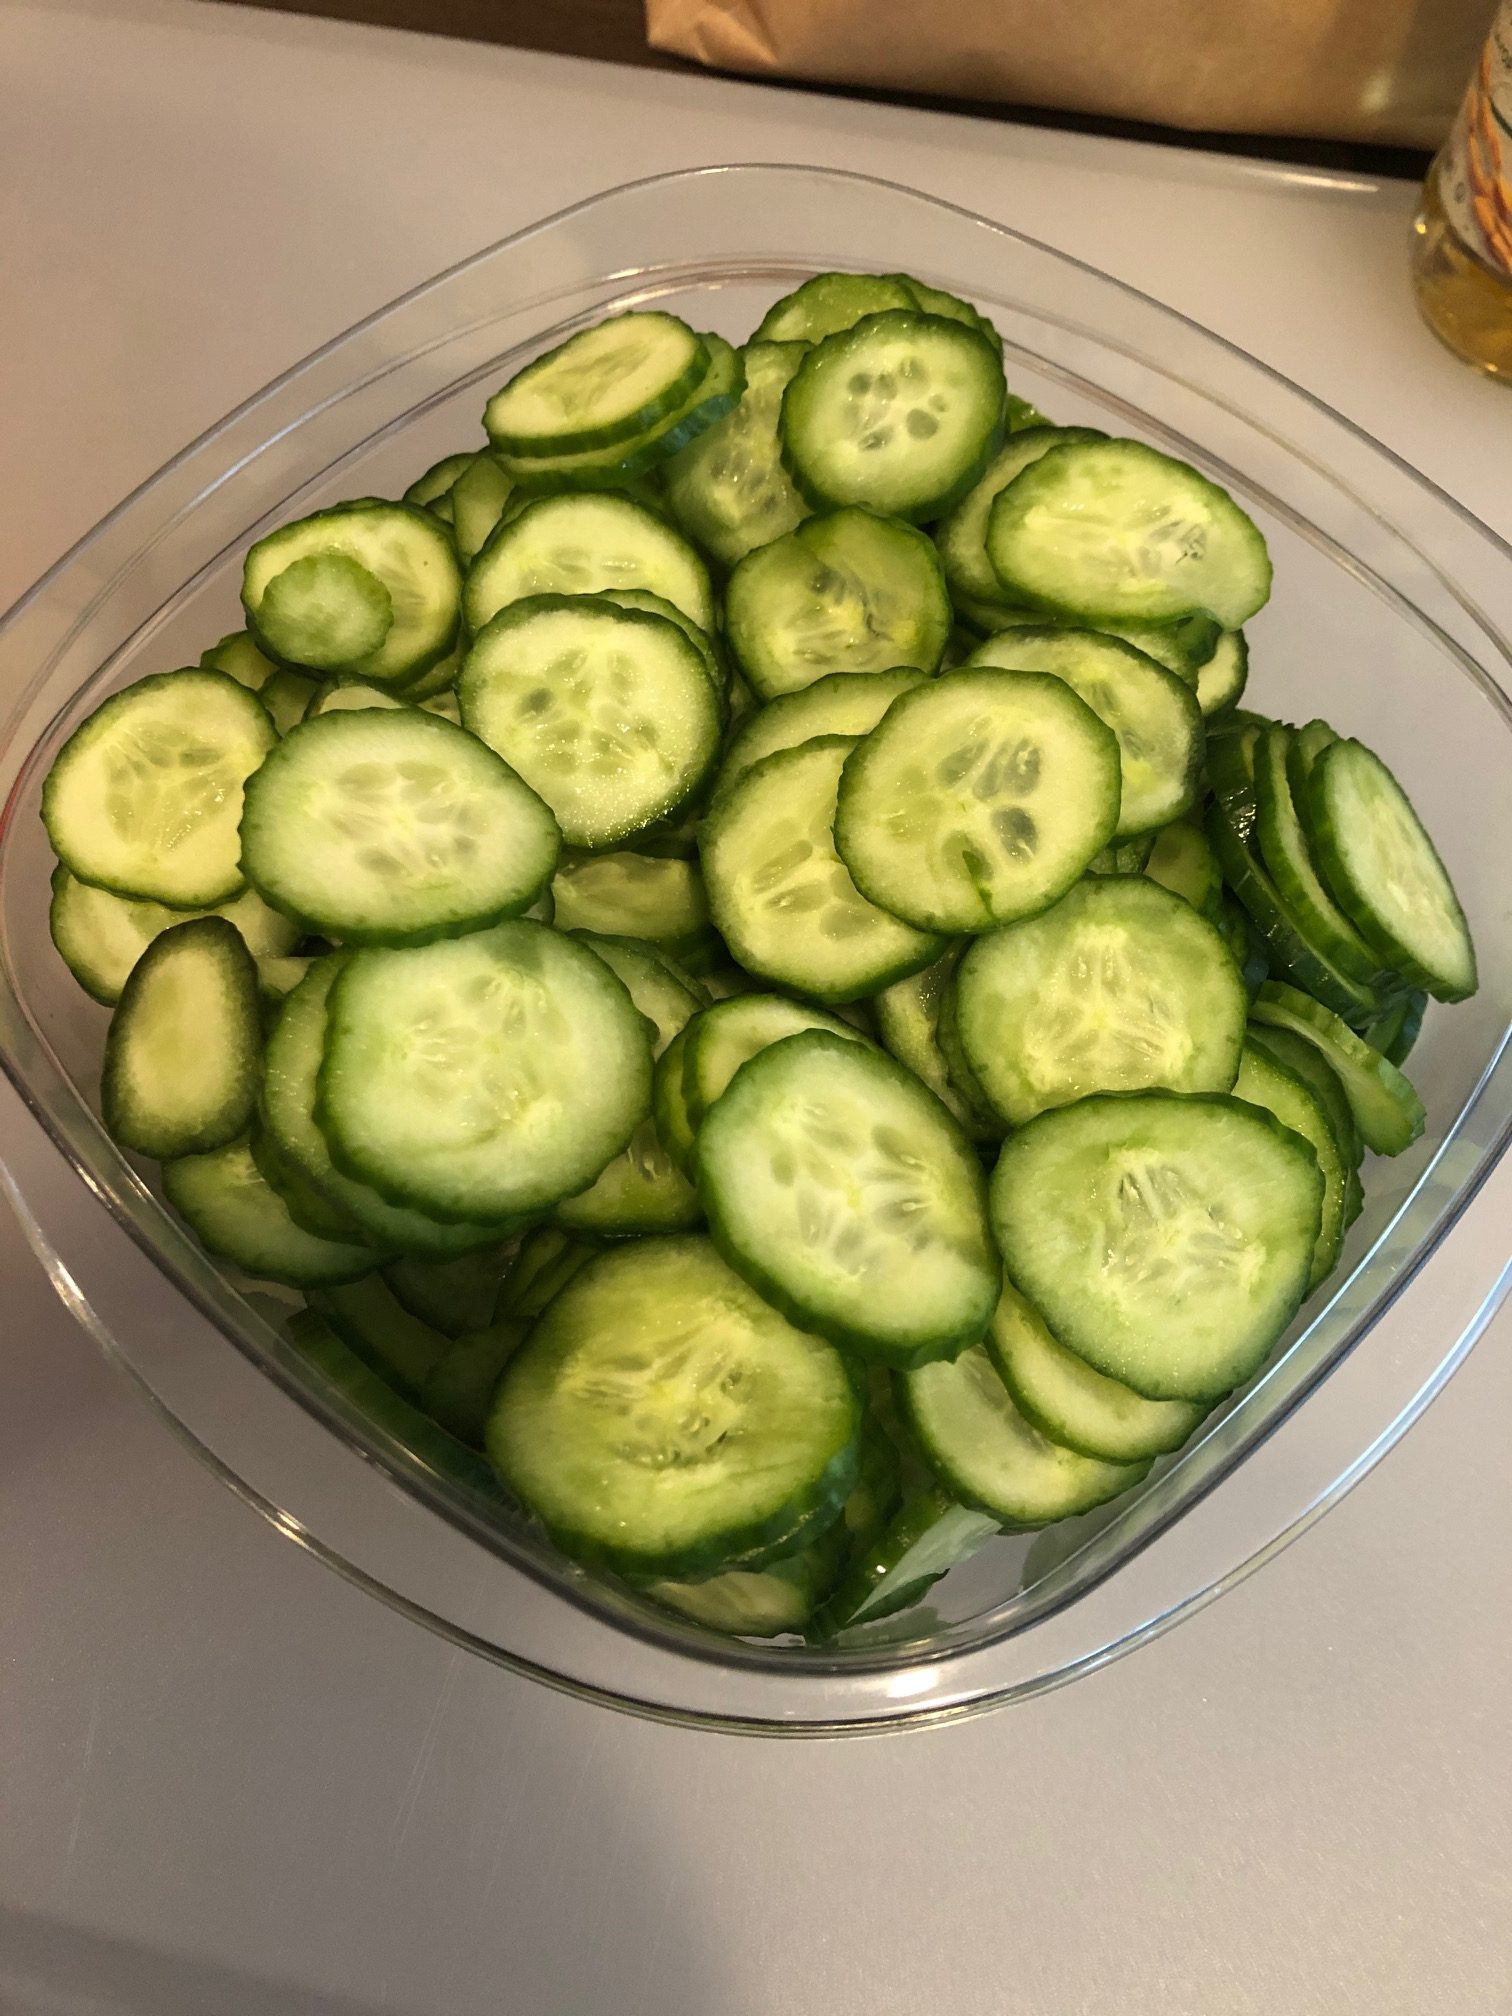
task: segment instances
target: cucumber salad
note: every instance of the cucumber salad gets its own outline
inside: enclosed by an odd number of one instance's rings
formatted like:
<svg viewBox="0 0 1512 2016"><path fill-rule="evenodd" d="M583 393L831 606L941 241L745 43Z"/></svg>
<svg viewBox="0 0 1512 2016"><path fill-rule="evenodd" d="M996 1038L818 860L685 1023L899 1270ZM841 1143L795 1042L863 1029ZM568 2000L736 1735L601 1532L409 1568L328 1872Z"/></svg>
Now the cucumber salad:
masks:
<svg viewBox="0 0 1512 2016"><path fill-rule="evenodd" d="M286 1329L311 1366L424 1464L537 1527L564 1554L714 1632L824 1640L903 1609L998 1532L1041 1527L1129 1492L1259 1368L1338 1263L1370 1155L1407 1150L1426 1120L1404 1066L1427 1005L1475 991L1475 952L1448 874L1401 786L1376 752L1319 719L1292 725L1240 707L1272 565L1257 525L1207 476L1140 441L1055 423L1008 390L998 332L972 305L908 276L823 273L775 303L741 348L655 308L605 317L517 371L487 402L483 433L390 498L358 497L274 530L245 554L242 627L186 667L117 690L70 736L44 787L56 951L109 1018L99 1099L118 1146L161 1165L160 1191L205 1248L243 1276L301 1291Z"/></svg>

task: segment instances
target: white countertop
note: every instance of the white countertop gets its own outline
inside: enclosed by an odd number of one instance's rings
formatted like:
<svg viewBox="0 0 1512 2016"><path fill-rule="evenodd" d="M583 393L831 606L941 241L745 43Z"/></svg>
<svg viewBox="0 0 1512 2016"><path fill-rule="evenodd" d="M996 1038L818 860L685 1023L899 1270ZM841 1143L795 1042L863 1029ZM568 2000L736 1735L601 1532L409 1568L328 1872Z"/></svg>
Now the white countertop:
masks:
<svg viewBox="0 0 1512 2016"><path fill-rule="evenodd" d="M1507 1912L1512 1890L1511 1318L1503 1317L1408 1440L1317 1528L1265 1571L1160 1642L1050 1698L947 1731L858 1744L761 1744L636 1724L534 1689L433 1641L293 1550L202 1473L104 1366L0 1219L0 1341L0 2009L489 2016L881 2016L926 2007L957 2016L1482 2016L1512 2008ZM0 11L0 606L188 437L320 341L458 257L583 194L665 167L744 159L823 161L883 174L978 209L1093 261L1236 340L1347 413L1512 537L1512 395L1453 364L1414 318L1403 256L1411 190L1216 157L172 0L13 0Z"/></svg>

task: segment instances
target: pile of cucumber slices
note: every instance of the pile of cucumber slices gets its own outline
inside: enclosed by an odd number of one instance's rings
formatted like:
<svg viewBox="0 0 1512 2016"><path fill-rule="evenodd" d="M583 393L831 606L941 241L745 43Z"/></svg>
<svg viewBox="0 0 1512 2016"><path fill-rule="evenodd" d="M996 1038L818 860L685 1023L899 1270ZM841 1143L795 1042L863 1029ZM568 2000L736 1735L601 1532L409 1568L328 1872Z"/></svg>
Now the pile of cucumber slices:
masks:
<svg viewBox="0 0 1512 2016"><path fill-rule="evenodd" d="M997 331L967 302L905 276L825 273L778 301L741 349L656 308L608 317L526 364L487 403L483 444L445 457L397 499L357 498L273 531L245 555L245 626L184 668L118 690L71 735L45 785L56 949L109 1018L100 1110L119 1146L161 1164L161 1192L207 1249L244 1274L303 1290L289 1333L311 1362L431 1468L537 1523L564 1553L714 1630L827 1638L903 1608L996 1532L1042 1526L1129 1491L1259 1367L1338 1262L1366 1154L1398 1154L1422 1133L1425 1113L1402 1068L1426 1006L1475 990L1472 941L1446 871L1392 772L1357 739L1244 711L1247 625L1270 595L1271 563L1256 524L1199 471L1138 441L1053 423L1008 392Z"/></svg>

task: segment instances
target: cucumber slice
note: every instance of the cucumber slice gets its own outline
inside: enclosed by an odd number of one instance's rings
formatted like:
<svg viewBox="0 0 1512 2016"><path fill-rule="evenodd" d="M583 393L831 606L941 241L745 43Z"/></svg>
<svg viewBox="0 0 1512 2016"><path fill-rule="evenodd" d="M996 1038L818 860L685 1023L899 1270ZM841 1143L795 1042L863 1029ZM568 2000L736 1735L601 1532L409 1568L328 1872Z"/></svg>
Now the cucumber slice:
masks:
<svg viewBox="0 0 1512 2016"><path fill-rule="evenodd" d="M1336 732L1325 722L1315 719L1296 731L1289 755L1289 771L1293 797L1299 809L1306 806L1308 794L1307 782L1316 761L1322 752L1340 739Z"/></svg>
<svg viewBox="0 0 1512 2016"><path fill-rule="evenodd" d="M957 1101L965 1106L973 1119L967 1130L969 1137L979 1142L1001 1141L1007 1130L1005 1124L994 1111L971 1067L959 1031L957 994L953 978L969 941L964 941L955 948L951 972L942 991L936 1031L949 1082L956 1094ZM954 1112L956 1102L946 1102Z"/></svg>
<svg viewBox="0 0 1512 2016"><path fill-rule="evenodd" d="M1404 1064L1419 1036L1427 1002L1426 992L1415 990L1399 997L1368 1025L1363 1032L1366 1040L1397 1066Z"/></svg>
<svg viewBox="0 0 1512 2016"><path fill-rule="evenodd" d="M1314 1045L1340 1079L1363 1141L1375 1154L1400 1154L1423 1134L1427 1116L1418 1095L1400 1070L1324 1006L1292 986L1268 981L1260 989L1252 1010L1255 1021L1289 1031Z"/></svg>
<svg viewBox="0 0 1512 2016"><path fill-rule="evenodd" d="M402 502L419 507L433 508L448 496L457 480L476 459L475 451L462 451L449 454L429 467L402 493Z"/></svg>
<svg viewBox="0 0 1512 2016"><path fill-rule="evenodd" d="M485 1446L486 1426L502 1371L528 1334L524 1325L504 1320L454 1341L427 1377L420 1396L424 1411L464 1444L481 1450Z"/></svg>
<svg viewBox="0 0 1512 2016"><path fill-rule="evenodd" d="M526 1326L534 1322L565 1287L600 1250L590 1242L552 1225L541 1225L526 1234L501 1294L498 1315Z"/></svg>
<svg viewBox="0 0 1512 2016"><path fill-rule="evenodd" d="M341 955L316 961L283 1002L267 1042L260 1105L261 1122L276 1150L357 1225L365 1239L389 1253L402 1252L440 1259L496 1244L504 1228L496 1224L444 1223L390 1202L336 1168L314 1114L327 1028L329 995L342 965Z"/></svg>
<svg viewBox="0 0 1512 2016"><path fill-rule="evenodd" d="M353 1351L406 1397L418 1399L428 1377L448 1352L448 1338L405 1308L377 1274L349 1284L310 1292L307 1300Z"/></svg>
<svg viewBox="0 0 1512 2016"><path fill-rule="evenodd" d="M225 673L253 692L260 693L279 670L278 666L260 650L248 632L244 629L229 634L203 653L199 662L200 669Z"/></svg>
<svg viewBox="0 0 1512 2016"><path fill-rule="evenodd" d="M1107 634L1134 647L1177 676L1201 698L1199 688L1201 670L1213 656L1223 631L1215 619L1205 614L1195 614L1166 623L1125 623L1097 626Z"/></svg>
<svg viewBox="0 0 1512 2016"><path fill-rule="evenodd" d="M1202 719L1194 695L1179 678L1127 644L1094 631L1046 626L1017 628L997 634L974 650L969 665L1052 674L1067 683L1117 737L1122 781L1116 833L1121 839L1155 830L1189 809L1197 799L1203 756Z"/></svg>
<svg viewBox="0 0 1512 2016"><path fill-rule="evenodd" d="M426 509L374 499L362 499L332 507L279 529L253 544L244 561L242 599L252 633L278 656L295 657L262 631L263 610L273 582L295 563L333 558L353 564L378 583L388 599L391 620L378 643L364 653L334 661L326 654L329 634L323 624L309 619L326 601L303 590L291 602L307 614L290 633L285 628L282 590L267 611L276 634L318 654L294 660L327 671L337 664L347 674L378 684L402 683L419 675L447 654L455 643L460 613L461 578L455 551L446 529ZM356 597L355 577L341 570L350 583L341 600ZM365 588L357 599L370 599Z"/></svg>
<svg viewBox="0 0 1512 2016"><path fill-rule="evenodd" d="M644 1240L596 1258L558 1295L504 1372L487 1430L487 1448L499 1474L573 1558L643 1577L690 1578L719 1569L737 1555L749 1570L791 1549L790 1536L800 1521L837 1514L856 1477L861 1405L839 1352L792 1327L730 1271L706 1239L685 1236Z"/></svg>
<svg viewBox="0 0 1512 2016"><path fill-rule="evenodd" d="M939 938L900 921L862 896L835 850L833 831L842 765L856 744L846 737L823 737L763 758L713 806L703 829L702 858L713 921L739 962L751 972L832 1003L854 1000L930 963L944 950Z"/></svg>
<svg viewBox="0 0 1512 2016"><path fill-rule="evenodd" d="M997 1141L1004 1131L994 1116L982 1114L974 1100L962 1095L953 1078L940 1041L941 1017L948 985L964 948L957 947L932 965L891 985L873 998L872 1005L881 1039L888 1051L942 1101L971 1141Z"/></svg>
<svg viewBox="0 0 1512 2016"><path fill-rule="evenodd" d="M244 872L266 900L323 935L349 943L417 944L476 930L525 910L552 878L561 842L552 812L513 770L477 738L421 709L364 710L320 716L291 731L247 784L241 829Z"/></svg>
<svg viewBox="0 0 1512 2016"><path fill-rule="evenodd" d="M1000 1276L986 1224L981 1168L963 1134L938 1101L895 1061L869 1045L814 1031L785 1038L746 1063L707 1114L697 1136L699 1186L714 1239L737 1272L795 1321L884 1362L906 1366L949 1353L982 1334L996 1303Z"/></svg>
<svg viewBox="0 0 1512 2016"><path fill-rule="evenodd" d="M471 563L496 528L514 490L512 479L493 455L481 451L458 477L450 492L451 518L457 552L464 569Z"/></svg>
<svg viewBox="0 0 1512 2016"><path fill-rule="evenodd" d="M911 309L919 305L911 283L903 276L832 272L815 275L769 307L755 334L755 341L811 344L853 327L861 318L889 309Z"/></svg>
<svg viewBox="0 0 1512 2016"><path fill-rule="evenodd" d="M1353 739L1334 742L1320 752L1309 772L1303 807L1309 841L1328 887L1373 949L1411 983L1446 1001L1466 1000L1478 986L1475 952L1462 907L1438 853L1394 775L1375 753Z"/></svg>
<svg viewBox="0 0 1512 2016"><path fill-rule="evenodd" d="M726 637L742 671L761 700L800 690L829 674L878 672L908 665L932 672L938 664L952 625L949 601L936 552L927 537L910 526L855 507L817 515L743 559L729 578L725 608Z"/></svg>
<svg viewBox="0 0 1512 2016"><path fill-rule="evenodd" d="M844 1551L844 1536L838 1524L811 1544L760 1569L734 1568L698 1581L657 1580L647 1584L644 1593L663 1606L695 1622L727 1635L766 1638L802 1631L833 1584Z"/></svg>
<svg viewBox="0 0 1512 2016"><path fill-rule="evenodd" d="M59 863L52 874L49 928L55 946L76 980L94 1000L108 1006L116 1003L133 968L149 945L166 930L198 914L222 916L235 926L254 959L282 958L292 952L302 933L299 926L270 908L255 891L248 890L216 911L197 913L118 896L80 881Z"/></svg>
<svg viewBox="0 0 1512 2016"><path fill-rule="evenodd" d="M555 454L608 446L640 434L679 405L707 371L708 353L702 339L681 319L662 311L634 311L606 319L580 331L523 368L488 400L483 425L494 445L521 455Z"/></svg>
<svg viewBox="0 0 1512 2016"><path fill-rule="evenodd" d="M442 1219L501 1220L552 1205L586 1187L627 1144L650 1109L651 1061L647 1027L620 983L593 953L540 924L516 920L470 936L405 950L362 949L348 957L331 992L325 1054L319 1080L318 1117L338 1166L394 1201Z"/></svg>
<svg viewBox="0 0 1512 2016"><path fill-rule="evenodd" d="M794 529L809 513L782 465L778 423L783 393L806 353L805 343L752 341L742 351L746 387L737 406L677 453L666 466L666 497L672 515L685 534L722 566L733 567L745 555Z"/></svg>
<svg viewBox="0 0 1512 2016"><path fill-rule="evenodd" d="M1310 1144L1325 1180L1320 1227L1308 1281L1308 1292L1320 1284L1335 1267L1343 1239L1345 1191L1351 1167L1340 1151L1336 1133L1323 1102L1306 1081L1283 1065L1267 1047L1247 1042L1233 1089L1234 1096L1271 1112L1282 1124Z"/></svg>
<svg viewBox="0 0 1512 2016"><path fill-rule="evenodd" d="M1044 1437L1017 1408L987 1349L974 1344L952 1361L925 1365L900 1377L906 1417L926 1457L953 1495L1010 1528L1032 1529L1089 1509L1131 1488L1145 1476L1148 1464L1109 1462L1073 1451Z"/></svg>
<svg viewBox="0 0 1512 2016"><path fill-rule="evenodd" d="M653 1114L648 1113L621 1154L611 1161L588 1189L557 1207L559 1221L576 1231L606 1235L681 1230L696 1226L703 1216L695 1191L660 1142ZM653 1028L653 1058L658 1058L701 1006L696 996L672 976L650 947L637 947L632 940L584 937L578 940L596 953L623 984L637 1010Z"/></svg>
<svg viewBox="0 0 1512 2016"><path fill-rule="evenodd" d="M452 1260L426 1260L403 1256L384 1267L384 1280L402 1305L412 1314L453 1340L487 1328L495 1315L506 1273L514 1259L515 1247L511 1242L502 1242Z"/></svg>
<svg viewBox="0 0 1512 2016"><path fill-rule="evenodd" d="M1141 877L1107 877L1085 879L1045 913L990 933L970 946L955 975L955 1026L974 1079L994 1112L1011 1127L1094 1093L1129 1093L1157 1089L1183 1093L1227 1092L1239 1067L1248 1004L1244 987L1219 931L1180 898Z"/></svg>
<svg viewBox="0 0 1512 2016"><path fill-rule="evenodd" d="M1241 905L1225 890L1221 893L1216 921L1243 979L1247 994L1252 1000L1259 986L1270 972L1266 948Z"/></svg>
<svg viewBox="0 0 1512 2016"><path fill-rule="evenodd" d="M258 767L277 738L262 700L224 673L187 670L147 677L107 699L67 738L42 788L42 817L55 854L77 879L126 897L197 910L224 904L243 889L237 830L245 781Z"/></svg>
<svg viewBox="0 0 1512 2016"><path fill-rule="evenodd" d="M1322 1103L1340 1157L1348 1171L1358 1170L1365 1150L1343 1084L1320 1050L1290 1030L1268 1024L1251 1023L1246 1044L1261 1049L1307 1086Z"/></svg>
<svg viewBox="0 0 1512 2016"><path fill-rule="evenodd" d="M1009 1276L1039 1311L1054 1336L1094 1368L1150 1399L1214 1401L1251 1375L1271 1350L1303 1298L1320 1227L1324 1181L1310 1146L1259 1109L1231 1097L1149 1093L1093 1097L1041 1115L1006 1141L991 1183L992 1219Z"/></svg>
<svg viewBox="0 0 1512 2016"><path fill-rule="evenodd" d="M286 661L330 672L339 671L368 657L380 648L394 624L393 603L385 584L347 552L316 551L298 557L268 581L258 611L258 632L266 648Z"/></svg>
<svg viewBox="0 0 1512 2016"><path fill-rule="evenodd" d="M655 856L629 851L618 851L597 856L563 860L552 886L556 926L563 931L625 936L648 942L678 960L701 964L716 948L702 876L696 862L667 856Z"/></svg>
<svg viewBox="0 0 1512 2016"><path fill-rule="evenodd" d="M377 1242L366 1237L350 1214L315 1186L297 1164L283 1154L261 1121L254 1123L249 1138L250 1152L259 1172L284 1203L297 1226L319 1237L349 1244L377 1246Z"/></svg>
<svg viewBox="0 0 1512 2016"><path fill-rule="evenodd" d="M718 696L724 696L728 683L728 673L711 638L670 602L646 590L634 589L609 589L599 591L600 598L622 608L660 617L676 625L699 653L711 687Z"/></svg>
<svg viewBox="0 0 1512 2016"><path fill-rule="evenodd" d="M1088 865L1087 873L1097 875L1140 875L1144 873L1154 852L1156 834L1146 834L1127 841L1119 842L1100 851Z"/></svg>
<svg viewBox="0 0 1512 2016"><path fill-rule="evenodd" d="M460 671L464 648L460 640L453 650L414 680L405 682L394 697L406 703L422 705L446 715L453 698L451 691ZM448 718L458 719L453 707Z"/></svg>
<svg viewBox="0 0 1512 2016"><path fill-rule="evenodd" d="M925 283L910 275L901 273L894 276L902 285L912 305L924 313L962 322L984 336L993 346L1000 359L1003 353L1002 337L994 324L970 303L947 291ZM1012 402L1026 412L1034 412L1021 401Z"/></svg>
<svg viewBox="0 0 1512 2016"><path fill-rule="evenodd" d="M1015 429L965 496L934 530L947 581L953 594L973 602L992 605L1003 600L1002 585L988 558L985 543L989 515L994 499L1018 474L1052 447L1108 438L1098 429L1040 426Z"/></svg>
<svg viewBox="0 0 1512 2016"><path fill-rule="evenodd" d="M1121 439L1053 448L1016 478L991 506L987 553L1007 595L1092 622L1167 621L1198 613L1209 613L1227 628L1237 629L1265 604L1271 588L1271 564L1259 529L1223 490L1188 465L1135 441Z"/></svg>
<svg viewBox="0 0 1512 2016"><path fill-rule="evenodd" d="M261 689L259 695L279 736L285 735L309 714L321 690L320 683L313 677L285 668L278 668Z"/></svg>
<svg viewBox="0 0 1512 2016"><path fill-rule="evenodd" d="M376 1269L382 1257L370 1247L327 1240L301 1229L260 1173L244 1140L169 1162L162 1171L163 1194L206 1250L253 1276L302 1287L351 1281Z"/></svg>
<svg viewBox="0 0 1512 2016"><path fill-rule="evenodd" d="M1119 815L1119 753L1114 735L1066 681L1035 671L1009 672L971 667L901 697L844 764L834 824L834 847L865 897L920 928L949 933L973 932L1044 909L1070 886L1113 835Z"/></svg>
<svg viewBox="0 0 1512 2016"><path fill-rule="evenodd" d="M1236 706L1246 687L1248 676L1248 649L1243 630L1222 630L1213 651L1198 670L1196 690L1199 706L1205 718L1221 716Z"/></svg>
<svg viewBox="0 0 1512 2016"><path fill-rule="evenodd" d="M910 1608L951 1569L969 1559L1002 1530L996 1518L963 1504L932 1482L910 1494L883 1532L847 1572L834 1594L817 1613L808 1635L821 1642Z"/></svg>
<svg viewBox="0 0 1512 2016"><path fill-rule="evenodd" d="M1182 1447L1204 1417L1205 1407L1195 1402L1149 1400L1092 1368L1053 1338L1036 1311L1007 1283L985 1340L985 1347L1021 1416L1046 1439L1062 1447L1111 1464L1138 1464Z"/></svg>
<svg viewBox="0 0 1512 2016"><path fill-rule="evenodd" d="M125 983L107 1034L101 1086L102 1117L112 1138L123 1148L162 1160L218 1149L246 1132L256 1101L261 1046L257 967L235 927L222 917L202 917L170 927L152 940Z"/></svg>
<svg viewBox="0 0 1512 2016"><path fill-rule="evenodd" d="M536 595L511 603L488 623L467 653L458 689L464 725L513 768L551 809L568 844L594 849L611 846L675 811L693 795L718 758L721 728L719 708L703 656L677 623L592 596Z"/></svg>
<svg viewBox="0 0 1512 2016"><path fill-rule="evenodd" d="M657 1061L653 1072L653 1117L658 1140L676 1167L691 1180L695 1173L695 1140L684 1097L684 1070L687 1034L684 1030L675 1036Z"/></svg>
<svg viewBox="0 0 1512 2016"><path fill-rule="evenodd" d="M1000 355L980 332L955 320L900 309L866 316L849 329L824 337L806 356L783 397L780 425L785 460L800 492L817 505L860 505L917 523L937 518L970 489L1001 442L1006 391Z"/></svg>
<svg viewBox="0 0 1512 2016"><path fill-rule="evenodd" d="M303 720L313 720L330 713L373 711L410 711L410 703L396 694L363 682L338 683L332 682L316 689Z"/></svg>
<svg viewBox="0 0 1512 2016"><path fill-rule="evenodd" d="M1209 787L1235 834L1246 847L1253 847L1257 808L1255 768L1259 736L1270 723L1261 719L1236 717L1211 726L1207 733L1205 756Z"/></svg>
<svg viewBox="0 0 1512 2016"><path fill-rule="evenodd" d="M706 1008L689 1023L682 1055L681 1111L694 1141L709 1111L743 1065L772 1044L807 1030L821 1029L850 1042L865 1039L836 1016L783 996L756 993L737 996Z"/></svg>
<svg viewBox="0 0 1512 2016"><path fill-rule="evenodd" d="M468 570L463 597L466 625L474 636L507 604L538 594L587 595L607 588L640 587L668 599L704 632L713 632L715 613L707 569L692 547L655 512L623 495L564 494L539 498L501 523Z"/></svg>
<svg viewBox="0 0 1512 2016"><path fill-rule="evenodd" d="M825 735L864 736L877 725L895 699L925 682L925 673L902 667L875 673L835 673L770 702L745 722L725 753L716 788L719 792L735 782L762 758Z"/></svg>
<svg viewBox="0 0 1512 2016"><path fill-rule="evenodd" d="M1392 985L1380 959L1335 904L1319 877L1293 799L1289 778L1288 760L1293 731L1282 724L1272 724L1259 732L1253 744L1256 800L1255 843L1283 904L1307 938L1345 978L1378 995Z"/></svg>
<svg viewBox="0 0 1512 2016"><path fill-rule="evenodd" d="M1223 884L1220 869L1212 847L1200 827L1183 818L1159 830L1141 873L1181 898L1202 915L1215 916Z"/></svg>

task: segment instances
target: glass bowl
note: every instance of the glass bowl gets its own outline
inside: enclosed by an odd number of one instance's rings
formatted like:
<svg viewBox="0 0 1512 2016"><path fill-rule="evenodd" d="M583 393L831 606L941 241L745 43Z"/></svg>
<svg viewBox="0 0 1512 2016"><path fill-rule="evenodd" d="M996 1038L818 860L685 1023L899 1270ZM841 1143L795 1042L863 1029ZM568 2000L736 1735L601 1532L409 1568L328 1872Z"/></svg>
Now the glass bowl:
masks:
<svg viewBox="0 0 1512 2016"><path fill-rule="evenodd" d="M557 1686L646 1714L754 1732L843 1732L936 1720L1033 1694L1108 1660L1212 1597L1303 1527L1388 1448L1460 1360L1506 1287L1509 1217L1485 1204L1449 1259L1436 1249L1502 1157L1512 1125L1512 1066L1506 1054L1512 987L1512 713L1506 697L1512 551L1389 453L1255 361L1136 292L1017 234L906 189L826 169L747 166L673 174L610 191L477 255L320 350L191 446L105 520L0 624L0 1056L11 1085L1 1135L10 1194L61 1295L192 1445L280 1528L359 1584L465 1647ZM526 359L602 313L656 302L738 340L778 292L827 267L906 269L981 303L1002 330L1012 388L1062 419L1137 434L1194 462L1230 489L1263 526L1276 562L1276 596L1250 630L1254 693L1266 710L1363 734L1400 773L1440 842L1477 934L1483 984L1469 1005L1431 1012L1410 1068L1430 1111L1427 1135L1406 1156L1373 1165L1343 1266L1254 1381L1132 1495L1035 1538L1001 1538L935 1588L925 1605L826 1649L717 1640L586 1574L384 1435L306 1367L281 1336L279 1299L235 1282L200 1252L98 1125L95 1083L106 1016L70 980L47 936L49 855L38 815L40 784L63 738L113 688L188 661L237 622L241 553L271 525L353 494L393 495L441 453L476 439L485 394Z"/></svg>

